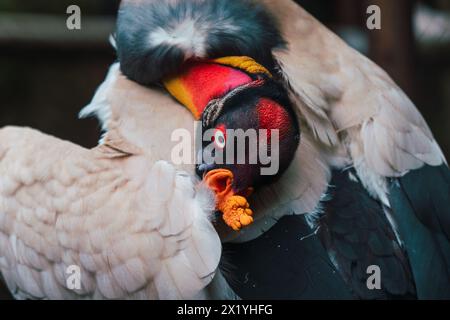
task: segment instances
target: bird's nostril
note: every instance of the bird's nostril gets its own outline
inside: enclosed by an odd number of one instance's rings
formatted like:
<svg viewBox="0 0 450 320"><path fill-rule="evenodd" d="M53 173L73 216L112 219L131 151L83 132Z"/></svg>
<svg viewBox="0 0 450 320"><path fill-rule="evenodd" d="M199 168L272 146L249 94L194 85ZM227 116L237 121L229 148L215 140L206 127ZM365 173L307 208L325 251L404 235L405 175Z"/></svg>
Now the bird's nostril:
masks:
<svg viewBox="0 0 450 320"><path fill-rule="evenodd" d="M228 177L223 177L216 180L216 187L219 193L225 191L228 185Z"/></svg>

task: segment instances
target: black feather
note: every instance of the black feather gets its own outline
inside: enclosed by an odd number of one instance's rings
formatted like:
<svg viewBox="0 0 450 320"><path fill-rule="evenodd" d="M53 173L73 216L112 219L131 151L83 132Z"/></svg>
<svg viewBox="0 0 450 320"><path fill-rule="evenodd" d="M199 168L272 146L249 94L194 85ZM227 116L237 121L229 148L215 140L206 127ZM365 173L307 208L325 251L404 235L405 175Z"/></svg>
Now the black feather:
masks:
<svg viewBox="0 0 450 320"><path fill-rule="evenodd" d="M271 52L273 48L284 46L284 42L277 27L275 20L265 9L262 5L249 0L220 0L210 1L206 0L164 1L155 0L133 3L125 2L120 8L117 22L116 39L117 50L122 72L132 80L144 85L154 84L163 78L177 72L182 64L188 59L209 58L237 55L249 56L270 69L274 64ZM173 37L176 42L169 43L165 41L152 43L150 35L159 32ZM190 30L187 37L181 35L178 29L184 22L194 26L194 31ZM205 40L198 44L194 40L193 34ZM183 45L179 45L180 38L184 39ZM178 30L178 34L173 34L174 30Z"/></svg>

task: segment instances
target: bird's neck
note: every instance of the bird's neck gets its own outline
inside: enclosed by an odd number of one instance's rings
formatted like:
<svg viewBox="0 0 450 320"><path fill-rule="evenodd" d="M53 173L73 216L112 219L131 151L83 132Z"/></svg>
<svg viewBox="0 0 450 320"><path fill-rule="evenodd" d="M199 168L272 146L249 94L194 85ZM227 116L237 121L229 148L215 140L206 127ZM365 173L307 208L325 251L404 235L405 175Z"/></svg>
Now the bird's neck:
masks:
<svg viewBox="0 0 450 320"><path fill-rule="evenodd" d="M265 74L270 76L269 71L249 57L226 57L220 59L204 61L191 61L186 63L181 73L164 81L164 84L169 93L190 110L196 119L200 119L204 110L211 100L220 98L235 89L255 81L258 74Z"/></svg>

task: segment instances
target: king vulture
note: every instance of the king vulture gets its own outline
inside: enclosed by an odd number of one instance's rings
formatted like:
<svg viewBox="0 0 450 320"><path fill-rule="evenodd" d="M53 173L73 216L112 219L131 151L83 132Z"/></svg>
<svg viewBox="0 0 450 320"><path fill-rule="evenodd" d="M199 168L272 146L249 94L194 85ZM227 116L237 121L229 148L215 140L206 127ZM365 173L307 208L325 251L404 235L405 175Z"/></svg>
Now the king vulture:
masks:
<svg viewBox="0 0 450 320"><path fill-rule="evenodd" d="M417 108L383 70L351 48L291 0L124 0L120 8L115 42L119 61L111 67L106 79L80 116L97 115L105 132L97 147L90 150L27 128L6 127L0 130L0 274L15 299L68 299L83 298L175 299L190 298L219 299L413 299L450 298L450 173L443 154ZM258 173L264 164L174 163L172 132L181 129L195 137L194 120L200 120L202 130L213 129L216 153L227 140L228 128L279 130L280 170L269 178ZM67 288L67 269L72 266L80 268L80 288ZM379 287L368 286L372 268L379 270ZM267 144L271 137L258 135L258 140Z"/></svg>

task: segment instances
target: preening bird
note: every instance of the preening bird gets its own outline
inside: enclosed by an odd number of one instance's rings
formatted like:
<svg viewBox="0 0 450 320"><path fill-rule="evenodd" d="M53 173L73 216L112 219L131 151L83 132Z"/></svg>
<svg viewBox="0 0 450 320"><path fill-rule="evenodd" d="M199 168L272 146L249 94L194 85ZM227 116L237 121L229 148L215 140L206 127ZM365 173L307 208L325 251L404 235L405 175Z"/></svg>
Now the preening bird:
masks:
<svg viewBox="0 0 450 320"><path fill-rule="evenodd" d="M5 283L16 298L346 298L375 299L404 298L450 298L450 174L446 161L428 126L412 102L380 68L347 45L291 0L226 1L124 0L120 9L116 36L119 62L113 65L90 105L81 112L81 116L97 115L105 132L98 146L90 151L30 129L8 128L0 129L0 270ZM218 133L215 144L219 149L227 128L275 128L280 130L280 146L288 146L292 154L280 147L280 173L267 181L254 173L250 164L228 167L218 164L173 164L171 134L180 127L195 135L192 123L197 118ZM251 204L254 222L240 225L214 218L216 209L223 210L221 192L207 175L224 171L228 187ZM81 289L70 290L67 286L67 267L75 265L81 269ZM369 289L367 281L374 266L381 270L380 289ZM255 81L264 82L255 88L247 85Z"/></svg>

